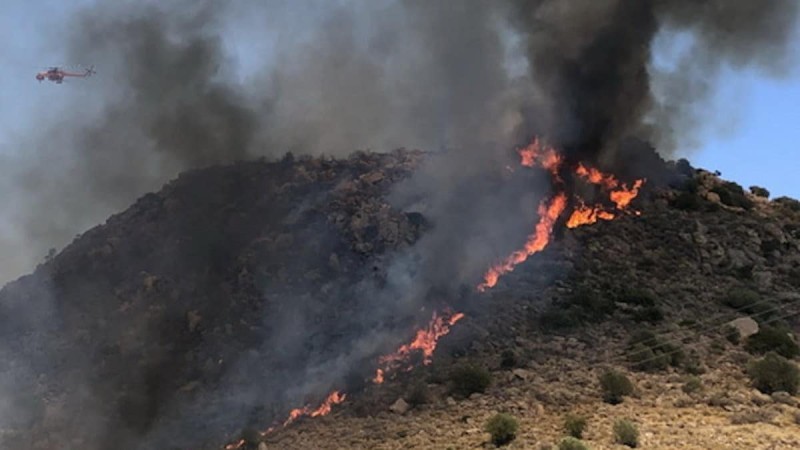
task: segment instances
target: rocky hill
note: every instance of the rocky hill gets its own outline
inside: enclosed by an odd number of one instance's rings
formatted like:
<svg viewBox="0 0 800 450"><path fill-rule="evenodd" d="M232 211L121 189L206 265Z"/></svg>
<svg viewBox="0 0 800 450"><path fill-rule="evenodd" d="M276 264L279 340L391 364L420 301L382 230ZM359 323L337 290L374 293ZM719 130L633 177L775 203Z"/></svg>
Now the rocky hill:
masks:
<svg viewBox="0 0 800 450"><path fill-rule="evenodd" d="M800 447L800 401L796 396L798 373L778 364L767 369L767 386L756 382L750 365L775 351L796 362L800 299L800 202L786 198L768 201L760 188L752 195L706 171L697 170L690 181L677 189L658 190L640 204L641 214L570 230L509 277L483 300L491 303L489 310L477 310L442 340L433 364L391 386L376 386L367 400L354 399L329 416L311 419L265 437L262 448L456 449L496 447L484 426L498 413L509 414L519 422L515 439L506 445L508 449L585 448L563 440L570 434L565 425L569 418L586 420L581 443L592 449L625 449L613 432L615 422L628 419L638 430L637 447L651 449L789 449ZM631 396L611 402L600 380L608 372L625 375L632 383ZM488 371L488 387L460 377L457 368L465 364Z"/></svg>
<svg viewBox="0 0 800 450"><path fill-rule="evenodd" d="M28 275L0 290L0 328L5 362L0 382L5 404L0 410L0 442L3 448L55 449L221 448L227 441L240 448L470 448L495 446L483 426L494 413L509 413L520 424L508 448L542 448L562 442L566 415L580 415L588 421L582 440L591 448L620 448L611 432L614 421L627 418L637 426L642 448L797 448L800 444L800 410L789 383L755 387L747 364L774 350L790 359L798 357L792 334L800 329L800 202L790 199L769 200L761 188L749 192L684 162L664 164L662 179L647 186L634 202L638 212L576 228L559 228L550 243L487 291L427 289L421 305L381 301L393 275L390 261L410 250L436 225L418 211L398 209L387 198L392 187L411 176L426 154L403 150L387 154L357 153L347 159L308 158L247 162L189 172L83 235ZM382 384L370 383L377 357L408 341L444 304L465 315L440 340L429 365L416 358L413 370L390 374ZM292 408L318 404L332 391L347 392L330 411L280 426ZM612 402L598 380L611 369L632 379L632 389Z"/></svg>

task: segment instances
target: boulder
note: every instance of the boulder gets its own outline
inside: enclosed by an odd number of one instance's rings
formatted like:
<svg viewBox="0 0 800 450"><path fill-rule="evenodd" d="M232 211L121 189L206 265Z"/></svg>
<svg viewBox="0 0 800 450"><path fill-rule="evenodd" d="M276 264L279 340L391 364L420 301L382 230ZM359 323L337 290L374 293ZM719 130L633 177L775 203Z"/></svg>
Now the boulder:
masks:
<svg viewBox="0 0 800 450"><path fill-rule="evenodd" d="M402 398L398 398L390 407L390 411L401 415L406 413L410 409L410 405Z"/></svg>
<svg viewBox="0 0 800 450"><path fill-rule="evenodd" d="M735 328L739 333L741 339L745 339L750 336L757 333L759 330L759 326L756 321L749 317L742 317L729 322L729 325Z"/></svg>

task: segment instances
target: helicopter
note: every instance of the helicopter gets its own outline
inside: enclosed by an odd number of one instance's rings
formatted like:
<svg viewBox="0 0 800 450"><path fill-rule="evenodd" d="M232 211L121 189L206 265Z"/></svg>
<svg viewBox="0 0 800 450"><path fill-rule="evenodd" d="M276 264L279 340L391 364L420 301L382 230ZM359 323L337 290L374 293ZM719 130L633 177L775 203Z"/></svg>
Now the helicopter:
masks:
<svg viewBox="0 0 800 450"><path fill-rule="evenodd" d="M95 73L94 66L91 66L82 73L72 72L65 71L59 67L51 67L44 71L38 72L35 77L40 82L46 79L59 84L63 83L65 77L72 77L83 78L88 77Z"/></svg>

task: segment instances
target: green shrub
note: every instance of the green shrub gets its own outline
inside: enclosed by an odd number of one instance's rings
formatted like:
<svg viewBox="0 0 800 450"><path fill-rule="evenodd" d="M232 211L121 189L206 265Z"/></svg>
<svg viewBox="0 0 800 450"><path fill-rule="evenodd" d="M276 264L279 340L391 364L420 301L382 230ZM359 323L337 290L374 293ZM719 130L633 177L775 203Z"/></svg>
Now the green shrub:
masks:
<svg viewBox="0 0 800 450"><path fill-rule="evenodd" d="M671 202L671 206L677 209L688 211L699 211L702 207L702 200L696 193L686 192L680 192Z"/></svg>
<svg viewBox="0 0 800 450"><path fill-rule="evenodd" d="M761 317L777 311L776 305L770 301L765 301L759 293L747 288L731 288L728 292L722 299L722 303L727 306L735 309L747 314L757 315L762 319L767 317Z"/></svg>
<svg viewBox="0 0 800 450"><path fill-rule="evenodd" d="M427 384L422 381L417 381L410 386L406 395L406 399L411 406L416 406L429 403L430 399L430 391Z"/></svg>
<svg viewBox="0 0 800 450"><path fill-rule="evenodd" d="M620 302L631 305L646 306L653 306L657 303L654 294L647 290L627 288L620 291L617 298Z"/></svg>
<svg viewBox="0 0 800 450"><path fill-rule="evenodd" d="M700 375L705 373L706 371L705 367L702 362L702 358L696 351L692 350L688 354L684 359L682 365L683 370L687 373L691 375Z"/></svg>
<svg viewBox="0 0 800 450"><path fill-rule="evenodd" d="M774 352L770 352L763 358L759 360L751 362L748 366L748 373L755 388L764 393L769 394L779 391L784 391L792 395L797 394L800 383L800 369L792 362Z"/></svg>
<svg viewBox="0 0 800 450"><path fill-rule="evenodd" d="M738 345L741 339L741 335L739 331L735 326L731 325L726 325L723 329L723 333L725 337L730 343L734 345Z"/></svg>
<svg viewBox="0 0 800 450"><path fill-rule="evenodd" d="M502 352L500 356L501 358L500 364L501 368L506 369L510 369L516 367L518 364L517 356L514 351L507 349Z"/></svg>
<svg viewBox="0 0 800 450"><path fill-rule="evenodd" d="M603 295L599 294L596 290L591 287L583 285L576 289L566 300L567 305L578 308L583 314L583 319L595 319L599 316L607 316L613 314L615 307L613 299Z"/></svg>
<svg viewBox="0 0 800 450"><path fill-rule="evenodd" d="M655 323L664 320L664 313L656 304L656 298L654 294L648 290L627 288L617 293L616 300L626 306L626 312L630 315L632 319L638 322L644 322Z"/></svg>
<svg viewBox="0 0 800 450"><path fill-rule="evenodd" d="M783 247L779 240L775 239L766 239L762 241L760 247L762 254L769 256L770 255L777 250L779 250Z"/></svg>
<svg viewBox="0 0 800 450"><path fill-rule="evenodd" d="M473 393L483 393L491 382L491 375L486 369L472 365L463 365L453 369L450 374L450 378L452 385L451 391L452 393L466 397Z"/></svg>
<svg viewBox="0 0 800 450"><path fill-rule="evenodd" d="M635 370L648 371L654 371L663 370L671 366L679 367L685 359L685 355L682 349L676 345L662 340L651 331L643 330L635 333L630 337L628 344L628 358Z"/></svg>
<svg viewBox="0 0 800 450"><path fill-rule="evenodd" d="M782 196L773 200L773 203L776 204L786 210L793 212L800 212L800 201L789 197Z"/></svg>
<svg viewBox="0 0 800 450"><path fill-rule="evenodd" d="M689 394L697 393L703 390L702 380L698 377L692 376L685 382L682 388L683 392Z"/></svg>
<svg viewBox="0 0 800 450"><path fill-rule="evenodd" d="M636 448L639 444L639 431L635 424L628 420L623 419L615 422L613 426L613 430L616 442L620 444L625 445L632 448Z"/></svg>
<svg viewBox="0 0 800 450"><path fill-rule="evenodd" d="M516 434L518 430L518 422L512 415L501 413L492 417L487 423L485 429L491 435L492 441L497 447L505 445L511 442L516 438Z"/></svg>
<svg viewBox="0 0 800 450"><path fill-rule="evenodd" d="M582 439L585 430L587 425L587 419L582 416L568 415L565 420L565 424L564 426L565 430L568 435L578 439Z"/></svg>
<svg viewBox="0 0 800 450"><path fill-rule="evenodd" d="M569 436L571 437L566 437L561 440L558 446L559 450L589 450L586 444L579 439Z"/></svg>
<svg viewBox="0 0 800 450"><path fill-rule="evenodd" d="M738 184L734 182L722 182L721 184L711 189L711 191L719 195L721 202L726 205L734 207L740 207L747 210L751 209L754 205L752 200L747 197L743 188Z"/></svg>
<svg viewBox="0 0 800 450"><path fill-rule="evenodd" d="M573 329L581 325L583 321L582 314L575 308L564 308L557 306L551 306L544 312L542 314L539 319L541 325L545 328L551 330L566 330Z"/></svg>
<svg viewBox="0 0 800 450"><path fill-rule="evenodd" d="M627 376L617 371L609 370L601 375L599 380L603 395L603 400L610 404L618 404L622 402L625 396L628 396L632 394L634 389L633 385Z"/></svg>
<svg viewBox="0 0 800 450"><path fill-rule="evenodd" d="M770 194L770 192L765 188L757 186L750 186L749 190L753 195L764 198L769 198Z"/></svg>
<svg viewBox="0 0 800 450"><path fill-rule="evenodd" d="M750 336L746 339L745 349L749 352L755 354L764 354L770 351L773 351L786 358L790 359L800 355L800 346L788 335L789 331L775 327L762 326L757 333Z"/></svg>

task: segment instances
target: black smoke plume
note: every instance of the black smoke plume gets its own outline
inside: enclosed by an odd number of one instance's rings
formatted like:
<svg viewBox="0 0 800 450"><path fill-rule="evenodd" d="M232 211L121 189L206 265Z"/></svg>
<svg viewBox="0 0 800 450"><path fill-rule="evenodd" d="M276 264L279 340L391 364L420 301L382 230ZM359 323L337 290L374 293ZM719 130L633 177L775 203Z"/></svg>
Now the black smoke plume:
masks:
<svg viewBox="0 0 800 450"><path fill-rule="evenodd" d="M704 120L696 114L710 94L720 71L728 66L737 69L754 66L772 75L787 70L800 4L792 0L775 0L760 2L717 0L655 0L627 1L621 0L583 1L515 0L512 19L517 31L523 36L532 78L545 100L528 108L523 125L527 134L544 135L573 158L597 162L603 155L611 157L624 138L632 136L651 141L660 151L668 153L691 141L691 135L703 125L691 122ZM654 41L661 33L674 34L688 31L691 43L674 68L666 73L653 66ZM654 95L654 80L660 80L661 96Z"/></svg>

